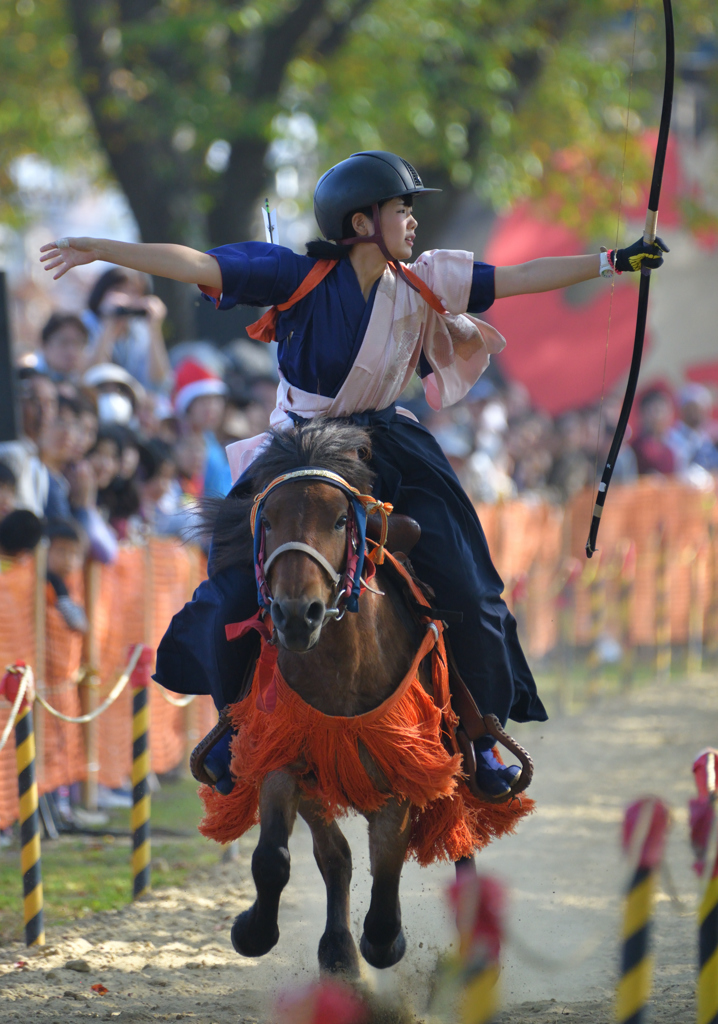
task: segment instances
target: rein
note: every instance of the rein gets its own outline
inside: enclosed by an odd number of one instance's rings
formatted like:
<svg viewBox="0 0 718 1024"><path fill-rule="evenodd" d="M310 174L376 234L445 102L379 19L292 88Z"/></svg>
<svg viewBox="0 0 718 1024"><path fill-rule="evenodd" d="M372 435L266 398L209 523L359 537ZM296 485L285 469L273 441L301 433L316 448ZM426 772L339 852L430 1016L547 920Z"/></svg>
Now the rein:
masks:
<svg viewBox="0 0 718 1024"><path fill-rule="evenodd" d="M329 470L312 467L304 467L277 477L255 496L250 516L250 524L254 541L254 568L260 607L269 609L274 599L267 578L270 568L281 555L290 551L299 552L314 560L326 573L334 590L333 603L325 609L324 622L329 618L341 619L346 610L357 612L362 585L367 585L363 578L365 559L375 564L383 564L388 528L388 516L393 510L391 504L379 501L371 495L363 494L339 475ZM261 520L261 511L269 495L281 485L299 480L329 484L342 491L348 497L346 564L343 573L336 569L321 552L300 540L286 542L265 558L266 536ZM367 555L366 548L366 517L377 512L381 515L382 527L379 545Z"/></svg>

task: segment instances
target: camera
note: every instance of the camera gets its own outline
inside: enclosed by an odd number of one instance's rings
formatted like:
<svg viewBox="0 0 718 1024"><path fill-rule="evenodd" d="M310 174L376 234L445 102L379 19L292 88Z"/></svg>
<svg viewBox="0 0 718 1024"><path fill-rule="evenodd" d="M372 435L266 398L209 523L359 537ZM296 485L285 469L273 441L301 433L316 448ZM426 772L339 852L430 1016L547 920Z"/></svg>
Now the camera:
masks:
<svg viewBox="0 0 718 1024"><path fill-rule="evenodd" d="M115 317L126 317L130 316L141 317L148 317L148 310L145 308L141 308L122 306L112 308L108 311L107 315Z"/></svg>

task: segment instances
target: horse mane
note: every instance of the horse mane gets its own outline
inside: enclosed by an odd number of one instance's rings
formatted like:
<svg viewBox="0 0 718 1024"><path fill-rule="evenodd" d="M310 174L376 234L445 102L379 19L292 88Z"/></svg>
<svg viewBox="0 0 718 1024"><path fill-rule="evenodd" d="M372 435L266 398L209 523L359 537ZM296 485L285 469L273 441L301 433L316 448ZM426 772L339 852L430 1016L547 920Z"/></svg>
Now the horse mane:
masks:
<svg viewBox="0 0 718 1024"><path fill-rule="evenodd" d="M270 440L253 462L241 488L236 488L224 499L204 498L201 508L202 533L212 535L210 576L230 567L253 569L254 555L249 519L254 497L276 477L303 467L315 467L329 470L341 476L352 486L364 493L370 493L374 475L368 464L371 453L371 444L368 432L346 421L328 420L318 417L285 431L269 430Z"/></svg>

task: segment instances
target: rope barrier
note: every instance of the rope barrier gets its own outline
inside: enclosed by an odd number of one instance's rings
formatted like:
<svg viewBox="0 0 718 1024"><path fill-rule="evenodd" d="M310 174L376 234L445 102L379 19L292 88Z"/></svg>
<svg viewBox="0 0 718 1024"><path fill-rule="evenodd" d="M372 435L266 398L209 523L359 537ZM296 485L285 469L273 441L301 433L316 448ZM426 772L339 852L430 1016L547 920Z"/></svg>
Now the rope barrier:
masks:
<svg viewBox="0 0 718 1024"><path fill-rule="evenodd" d="M105 700L93 711L84 715L74 717L66 715L54 708L40 695L36 693L35 698L42 706L48 712L59 720L73 724L85 724L100 716L120 695L129 681L143 651L143 644L135 646L126 668Z"/></svg>
<svg viewBox="0 0 718 1024"><path fill-rule="evenodd" d="M176 698L171 696L166 689L159 684L156 684L157 688L166 702L175 707L182 708L189 706L196 698L198 696L195 694L186 695L180 698Z"/></svg>

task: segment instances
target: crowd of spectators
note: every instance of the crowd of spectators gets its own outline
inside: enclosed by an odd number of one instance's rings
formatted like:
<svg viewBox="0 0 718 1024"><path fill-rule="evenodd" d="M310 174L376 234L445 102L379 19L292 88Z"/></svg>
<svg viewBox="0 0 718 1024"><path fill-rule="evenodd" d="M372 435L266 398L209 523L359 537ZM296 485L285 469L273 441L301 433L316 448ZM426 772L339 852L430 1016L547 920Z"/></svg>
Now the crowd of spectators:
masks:
<svg viewBox="0 0 718 1024"><path fill-rule="evenodd" d="M87 557L105 564L115 562L122 542L141 543L148 533L185 538L196 532L196 501L206 495L226 495L232 483L224 445L267 429L278 377L270 350L247 340L233 342L222 351L206 343L177 345L169 354L161 332L166 309L156 296L149 294L144 276L112 268L98 279L89 296L86 311L54 313L42 329L36 351L22 358L17 368L18 440L0 443L0 571L19 555L33 550L46 537L48 593L70 628L83 633L87 627L86 615L67 587Z"/></svg>
<svg viewBox="0 0 718 1024"><path fill-rule="evenodd" d="M586 486L594 486L603 470L620 412L621 399L610 395L599 405L552 418L532 408L522 385L500 381L495 377L481 380L462 404L439 412L415 410L432 431L471 497L478 503L494 503L515 498L564 504ZM714 418L713 393L702 384L688 383L675 390L663 385L652 386L639 395L613 474L614 483L629 484L646 475L674 476L696 487L711 488L718 469L718 419Z"/></svg>
<svg viewBox="0 0 718 1024"><path fill-rule="evenodd" d="M167 351L162 332L166 309L142 275L116 268L101 275L90 292L85 311L54 313L43 327L36 351L18 365L19 440L0 444L0 563L36 546L44 533L48 547L48 589L71 630L86 630L85 613L72 599L67 583L86 557L112 564L123 542L139 542L150 533L186 538L196 523L195 503L204 495L225 495L232 484L224 446L234 440L255 435L268 427L278 378L271 347L243 339L219 349L207 342L183 343ZM613 396L598 407L551 417L533 408L522 386L504 381L493 366L460 405L433 413L424 402L418 380L401 401L431 429L472 498L481 504L513 499L565 503L602 471L621 405ZM717 429L711 392L700 384L688 384L676 392L654 386L642 394L614 472L615 482L630 483L642 474L676 475L698 486L709 486L718 467Z"/></svg>

